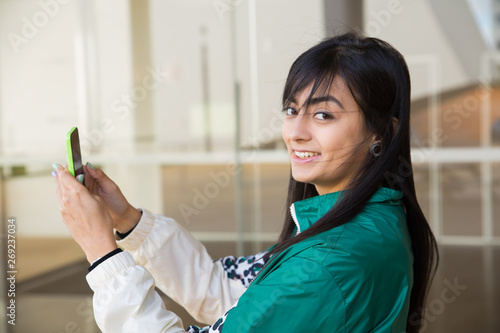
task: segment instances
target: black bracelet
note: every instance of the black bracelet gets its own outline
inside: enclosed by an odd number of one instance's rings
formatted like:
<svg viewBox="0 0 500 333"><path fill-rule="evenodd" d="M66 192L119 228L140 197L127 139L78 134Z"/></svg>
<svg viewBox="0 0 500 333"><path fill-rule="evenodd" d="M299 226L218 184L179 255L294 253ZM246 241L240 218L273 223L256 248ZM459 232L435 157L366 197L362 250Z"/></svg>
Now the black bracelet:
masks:
<svg viewBox="0 0 500 333"><path fill-rule="evenodd" d="M98 259L92 263L88 270L90 272L95 268L101 263L115 255L123 251L121 248L118 248L110 252L104 256Z"/></svg>
<svg viewBox="0 0 500 333"><path fill-rule="evenodd" d="M117 231L116 232L117 236L121 239L123 239L127 237L135 228L137 225L135 226L130 230L128 232L124 233L123 234Z"/></svg>
<svg viewBox="0 0 500 333"><path fill-rule="evenodd" d="M139 223L139 221L132 229L127 232L123 233L118 232L118 230L116 230L116 233L119 238L122 239L126 238L136 227ZM141 214L141 218L142 218L143 212L144 211L140 210Z"/></svg>

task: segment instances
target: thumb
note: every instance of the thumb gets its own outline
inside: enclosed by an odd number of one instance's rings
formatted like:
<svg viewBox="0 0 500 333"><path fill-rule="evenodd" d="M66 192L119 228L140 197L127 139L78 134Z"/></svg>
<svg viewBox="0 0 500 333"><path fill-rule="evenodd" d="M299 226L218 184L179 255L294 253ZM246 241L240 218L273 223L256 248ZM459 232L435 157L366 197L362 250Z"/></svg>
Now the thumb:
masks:
<svg viewBox="0 0 500 333"><path fill-rule="evenodd" d="M110 178L100 169L95 167L89 162L87 162L87 170L92 177L99 183L104 182Z"/></svg>
<svg viewBox="0 0 500 333"><path fill-rule="evenodd" d="M105 192L112 192L116 186L116 185L101 169L94 167L91 163L87 162L87 170L99 187Z"/></svg>

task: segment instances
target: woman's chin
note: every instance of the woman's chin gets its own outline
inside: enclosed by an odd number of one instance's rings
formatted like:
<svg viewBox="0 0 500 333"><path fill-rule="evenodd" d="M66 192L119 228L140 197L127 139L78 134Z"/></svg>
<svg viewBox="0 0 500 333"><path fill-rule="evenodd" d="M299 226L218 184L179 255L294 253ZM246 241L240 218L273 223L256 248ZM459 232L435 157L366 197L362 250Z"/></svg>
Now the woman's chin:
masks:
<svg viewBox="0 0 500 333"><path fill-rule="evenodd" d="M313 180L312 178L307 176L299 173L293 173L292 171L292 176L295 181L304 183L308 183L312 184Z"/></svg>

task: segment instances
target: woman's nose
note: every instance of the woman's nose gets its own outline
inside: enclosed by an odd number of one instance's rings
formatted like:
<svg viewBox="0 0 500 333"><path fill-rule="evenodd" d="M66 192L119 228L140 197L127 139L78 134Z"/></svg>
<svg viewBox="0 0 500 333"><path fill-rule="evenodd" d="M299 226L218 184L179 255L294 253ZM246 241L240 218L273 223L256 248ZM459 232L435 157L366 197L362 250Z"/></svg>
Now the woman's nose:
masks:
<svg viewBox="0 0 500 333"><path fill-rule="evenodd" d="M284 128L287 132L288 138L292 141L307 141L311 139L311 133L308 119L307 114L300 114L295 117L287 122L285 122L285 128Z"/></svg>

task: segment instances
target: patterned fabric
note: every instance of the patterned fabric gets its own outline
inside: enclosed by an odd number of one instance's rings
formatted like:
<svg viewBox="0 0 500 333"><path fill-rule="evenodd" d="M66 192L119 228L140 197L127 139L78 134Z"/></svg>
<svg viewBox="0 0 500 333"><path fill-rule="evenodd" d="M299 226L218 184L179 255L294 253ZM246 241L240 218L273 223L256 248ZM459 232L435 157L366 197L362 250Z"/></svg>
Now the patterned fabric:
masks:
<svg viewBox="0 0 500 333"><path fill-rule="evenodd" d="M248 288L248 287L265 265L267 261L263 257L268 252L262 252L255 255L237 258L233 256L227 256L215 261L222 264L224 270L227 274L229 279L238 280L242 283L244 287ZM213 325L200 328L196 326L191 326L187 328L186 333L218 333L222 332L224 322L230 309ZM231 309L237 305L237 302L235 303Z"/></svg>
<svg viewBox="0 0 500 333"><path fill-rule="evenodd" d="M233 256L224 257L218 260L217 261L222 263L223 267L227 274L229 279L238 280L247 288L264 266L266 262L263 257L268 252L262 252L255 255L245 257L241 257L237 258Z"/></svg>
<svg viewBox="0 0 500 333"><path fill-rule="evenodd" d="M205 326L207 327L200 328L196 326L190 326L186 331L186 333L218 333L222 332L223 325L225 320L228 313L227 311L220 319L218 319L216 323L210 326Z"/></svg>
<svg viewBox="0 0 500 333"><path fill-rule="evenodd" d="M189 333L208 333L211 327L212 326L207 326L203 328L200 328L196 326L191 326L184 332Z"/></svg>

